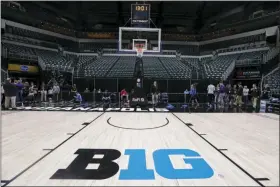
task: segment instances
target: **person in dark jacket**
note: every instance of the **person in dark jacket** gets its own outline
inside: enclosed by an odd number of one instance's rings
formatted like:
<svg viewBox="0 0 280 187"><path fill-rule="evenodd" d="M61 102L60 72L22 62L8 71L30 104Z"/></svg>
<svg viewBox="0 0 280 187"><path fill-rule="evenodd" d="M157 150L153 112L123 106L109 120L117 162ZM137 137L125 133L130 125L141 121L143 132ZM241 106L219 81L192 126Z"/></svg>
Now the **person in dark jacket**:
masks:
<svg viewBox="0 0 280 187"><path fill-rule="evenodd" d="M102 96L103 106L108 105L110 106L111 102L111 95L106 89Z"/></svg>
<svg viewBox="0 0 280 187"><path fill-rule="evenodd" d="M23 92L23 96L24 100L25 100L29 93L29 88L30 86L28 82L25 82L24 85Z"/></svg>
<svg viewBox="0 0 280 187"><path fill-rule="evenodd" d="M11 106L14 110L16 107L16 97L18 93L18 90L15 84L12 83L11 79L8 78L3 86L5 94L5 107L7 110L10 106L10 102L11 102Z"/></svg>
<svg viewBox="0 0 280 187"><path fill-rule="evenodd" d="M253 84L253 86L251 90L252 100L252 102L254 110L257 108L257 105L259 97L259 91L256 85L257 84Z"/></svg>
<svg viewBox="0 0 280 187"><path fill-rule="evenodd" d="M76 84L73 84L72 89L71 87L71 92L77 92L77 89Z"/></svg>
<svg viewBox="0 0 280 187"><path fill-rule="evenodd" d="M241 107L243 103L242 102L243 91L243 87L241 83L242 82L239 82L237 90L236 103L235 102L236 106L237 106Z"/></svg>
<svg viewBox="0 0 280 187"><path fill-rule="evenodd" d="M226 105L228 106L230 103L231 88L231 85L229 84L228 83L225 87L225 96L224 100Z"/></svg>
<svg viewBox="0 0 280 187"><path fill-rule="evenodd" d="M110 94L106 89L102 96L102 100L105 101L103 100L107 101L105 100L110 100Z"/></svg>

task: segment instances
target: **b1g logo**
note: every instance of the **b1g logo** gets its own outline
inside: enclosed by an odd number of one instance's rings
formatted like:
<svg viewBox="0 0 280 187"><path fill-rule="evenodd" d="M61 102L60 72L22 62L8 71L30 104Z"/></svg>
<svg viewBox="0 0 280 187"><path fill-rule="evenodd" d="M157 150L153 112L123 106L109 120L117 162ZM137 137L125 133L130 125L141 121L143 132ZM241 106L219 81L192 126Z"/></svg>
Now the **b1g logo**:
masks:
<svg viewBox="0 0 280 187"><path fill-rule="evenodd" d="M98 180L107 179L117 174L119 170L119 165L114 160L118 159L121 155L120 151L113 149L79 149L74 153L78 155L70 165L65 169L60 169L49 179L79 179ZM153 152L154 167L157 174L166 179L203 179L212 177L214 173L212 169L202 157L195 151L187 149L160 149ZM153 169L147 169L146 164L146 155L144 149L125 149L125 155L129 156L128 167L127 169L120 169L119 180L155 180L155 174ZM187 169L175 169L169 157L173 155L183 155L184 157L183 162L190 167ZM94 168L90 168L90 166L97 166Z"/></svg>

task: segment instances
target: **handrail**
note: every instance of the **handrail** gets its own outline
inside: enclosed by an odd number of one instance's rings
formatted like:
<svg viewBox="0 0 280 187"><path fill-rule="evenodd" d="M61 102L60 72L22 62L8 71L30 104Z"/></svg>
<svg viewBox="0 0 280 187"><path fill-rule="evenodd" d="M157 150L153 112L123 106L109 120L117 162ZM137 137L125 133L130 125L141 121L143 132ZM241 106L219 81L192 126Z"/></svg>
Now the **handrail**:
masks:
<svg viewBox="0 0 280 187"><path fill-rule="evenodd" d="M46 69L46 65L43 60L39 55L38 57L38 62L39 66L43 69L41 70L45 70Z"/></svg>
<svg viewBox="0 0 280 187"><path fill-rule="evenodd" d="M226 80L230 74L231 74L234 69L236 65L236 61L233 61L230 65L225 72L222 77L223 80Z"/></svg>
<svg viewBox="0 0 280 187"><path fill-rule="evenodd" d="M280 68L279 64L278 67L277 67L267 74L266 75L265 74L263 78L265 79L267 77L272 74Z"/></svg>

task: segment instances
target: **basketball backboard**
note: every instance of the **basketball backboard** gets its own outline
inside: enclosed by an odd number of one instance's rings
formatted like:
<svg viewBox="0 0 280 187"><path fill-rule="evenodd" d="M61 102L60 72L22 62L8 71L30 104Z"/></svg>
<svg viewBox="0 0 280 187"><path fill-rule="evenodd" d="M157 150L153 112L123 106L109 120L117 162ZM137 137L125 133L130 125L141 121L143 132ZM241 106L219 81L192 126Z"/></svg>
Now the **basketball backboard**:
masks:
<svg viewBox="0 0 280 187"><path fill-rule="evenodd" d="M119 40L118 47L120 52L135 52L136 50L135 45L138 44L142 44L144 45L143 49L147 52L159 53L161 50L161 29L155 28L145 28L125 27L120 27L119 30Z"/></svg>

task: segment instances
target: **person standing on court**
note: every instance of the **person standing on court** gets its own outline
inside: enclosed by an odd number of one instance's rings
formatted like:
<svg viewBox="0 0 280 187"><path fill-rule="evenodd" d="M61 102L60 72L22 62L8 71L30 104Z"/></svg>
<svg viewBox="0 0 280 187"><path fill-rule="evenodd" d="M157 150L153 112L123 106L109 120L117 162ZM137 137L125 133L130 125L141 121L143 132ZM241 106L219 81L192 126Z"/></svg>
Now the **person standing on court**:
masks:
<svg viewBox="0 0 280 187"><path fill-rule="evenodd" d="M195 101L196 104L196 108L195 106L196 109L199 105L197 98L197 95L196 84L192 84L190 90L189 95L190 93L191 98L190 96L190 103L191 101L193 107Z"/></svg>
<svg viewBox="0 0 280 187"><path fill-rule="evenodd" d="M237 92L236 101L235 105L236 103L236 106L241 107L242 105L242 101L243 91L243 87L240 81L238 84Z"/></svg>
<svg viewBox="0 0 280 187"><path fill-rule="evenodd" d="M42 82L41 87L40 93L41 97L41 102L46 102L47 100L47 87L44 82Z"/></svg>
<svg viewBox="0 0 280 187"><path fill-rule="evenodd" d="M225 94L225 84L224 86L223 81L221 81L219 85L219 93L218 100L219 108L224 108L224 104Z"/></svg>
<svg viewBox="0 0 280 187"><path fill-rule="evenodd" d="M231 106L232 95L232 91L231 84L227 84L225 88L225 102L228 107Z"/></svg>
<svg viewBox="0 0 280 187"><path fill-rule="evenodd" d="M11 79L9 78L8 78L3 86L5 94L5 107L7 110L10 106L10 101L11 103L11 105L12 109L16 109L16 97L18 93L18 90L15 84L13 84Z"/></svg>
<svg viewBox="0 0 280 187"><path fill-rule="evenodd" d="M243 100L245 105L247 106L248 102L249 89L248 89L246 85L245 85L243 89L243 96L244 100Z"/></svg>
<svg viewBox="0 0 280 187"><path fill-rule="evenodd" d="M214 94L215 90L215 86L211 83L210 83L207 88L208 100L209 105L213 105L212 104L215 98Z"/></svg>
<svg viewBox="0 0 280 187"><path fill-rule="evenodd" d="M108 105L110 106L111 104L111 94L107 91L109 90L105 90L102 96L102 98L103 106Z"/></svg>
<svg viewBox="0 0 280 187"><path fill-rule="evenodd" d="M58 102L59 100L60 87L59 86L57 82L55 82L53 88L53 100L54 102Z"/></svg>
<svg viewBox="0 0 280 187"><path fill-rule="evenodd" d="M158 85L156 81L155 80L151 86L152 99L152 103L154 106L157 105L158 101Z"/></svg>
<svg viewBox="0 0 280 187"><path fill-rule="evenodd" d="M23 91L24 85L22 83L22 79L20 79L16 82L16 86L18 90L17 98L17 102L18 101L23 104Z"/></svg>
<svg viewBox="0 0 280 187"><path fill-rule="evenodd" d="M259 98L259 92L257 87L256 84L253 84L253 86L251 90L252 100L253 109L256 110L258 98Z"/></svg>
<svg viewBox="0 0 280 187"><path fill-rule="evenodd" d="M128 94L125 88L123 89L122 89L120 93L121 99L123 102L127 102L128 100Z"/></svg>

